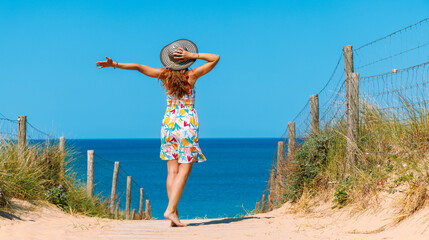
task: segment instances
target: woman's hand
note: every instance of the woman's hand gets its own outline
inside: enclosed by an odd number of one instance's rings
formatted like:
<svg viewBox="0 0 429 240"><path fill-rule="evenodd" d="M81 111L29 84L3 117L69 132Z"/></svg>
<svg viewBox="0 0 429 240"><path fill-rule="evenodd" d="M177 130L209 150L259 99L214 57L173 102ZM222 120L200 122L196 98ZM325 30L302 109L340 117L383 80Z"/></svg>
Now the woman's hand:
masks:
<svg viewBox="0 0 429 240"><path fill-rule="evenodd" d="M119 69L130 70L137 70L142 73L150 77L157 78L160 76L164 69L165 68L154 68L147 66L135 63L123 63L113 62L112 59L106 56L107 61L99 61L95 63L98 67L98 69L108 67L114 67Z"/></svg>
<svg viewBox="0 0 429 240"><path fill-rule="evenodd" d="M111 58L110 58L106 56L106 59L108 60L104 61L99 61L95 63L98 68L97 69L103 68L106 67L113 67L114 65L114 63Z"/></svg>
<svg viewBox="0 0 429 240"><path fill-rule="evenodd" d="M195 53L191 53L187 51L182 48L179 48L179 50L176 50L174 54L174 59L177 59L182 62L185 61L196 58L196 54Z"/></svg>

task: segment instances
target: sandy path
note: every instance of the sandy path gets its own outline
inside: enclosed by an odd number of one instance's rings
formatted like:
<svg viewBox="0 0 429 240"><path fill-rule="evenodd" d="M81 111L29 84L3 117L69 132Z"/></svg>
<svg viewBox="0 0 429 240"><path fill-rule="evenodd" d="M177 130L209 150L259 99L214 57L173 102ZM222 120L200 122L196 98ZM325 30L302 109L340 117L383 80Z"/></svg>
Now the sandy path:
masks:
<svg viewBox="0 0 429 240"><path fill-rule="evenodd" d="M285 224L284 220L281 225L274 218L267 216L249 216L249 217L230 219L215 219L193 220L183 220L189 226L185 228L172 228L168 227L169 222L164 220L139 222L135 221L129 221L117 224L108 229L97 237L100 239L304 239L311 239L302 234L294 232L292 227L295 226L292 222Z"/></svg>
<svg viewBox="0 0 429 240"><path fill-rule="evenodd" d="M369 239L373 240L386 239L429 239L429 208L424 209L397 225L390 225L396 212L389 207L369 210L355 214L351 214L351 209L331 210L330 204L320 205L311 214L292 214L289 207L286 203L283 207L269 213L258 214L241 218L217 219L198 219L182 220L190 226L183 228L175 228L169 227L169 222L165 220L123 221L67 215L53 206L37 207L30 210L21 210L14 214L0 213L0 239L10 240L35 239L51 240L64 239L80 239L84 240L109 239L216 239L303 239L307 240L318 239ZM384 231L374 231L385 225L388 225Z"/></svg>
<svg viewBox="0 0 429 240"><path fill-rule="evenodd" d="M19 239L83 239L173 239L301 239L306 235L292 231L295 225L290 219L280 221L279 223L273 215L277 212L266 214L261 214L240 218L218 219L198 219L182 220L190 226L183 228L175 228L169 227L169 221L165 220L149 220L137 221L113 220L69 215L52 206L46 206L44 207L37 207L30 210L19 210L20 215L1 213L0 214L4 218L0 218L0 239L6 239L10 240Z"/></svg>

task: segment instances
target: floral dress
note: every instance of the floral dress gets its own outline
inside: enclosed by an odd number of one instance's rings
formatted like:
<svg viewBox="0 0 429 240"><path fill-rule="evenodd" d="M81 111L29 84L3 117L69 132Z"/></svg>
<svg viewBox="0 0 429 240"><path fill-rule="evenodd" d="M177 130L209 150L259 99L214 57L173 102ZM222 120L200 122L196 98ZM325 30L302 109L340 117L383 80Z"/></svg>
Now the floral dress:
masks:
<svg viewBox="0 0 429 240"><path fill-rule="evenodd" d="M161 149L160 156L162 160L171 160L178 159L178 163L202 162L206 160L205 156L203 155L199 146L199 141L198 137L199 127L197 112L194 108L195 96L195 89L191 89L189 93L180 98L167 93L167 108L162 122L161 135Z"/></svg>

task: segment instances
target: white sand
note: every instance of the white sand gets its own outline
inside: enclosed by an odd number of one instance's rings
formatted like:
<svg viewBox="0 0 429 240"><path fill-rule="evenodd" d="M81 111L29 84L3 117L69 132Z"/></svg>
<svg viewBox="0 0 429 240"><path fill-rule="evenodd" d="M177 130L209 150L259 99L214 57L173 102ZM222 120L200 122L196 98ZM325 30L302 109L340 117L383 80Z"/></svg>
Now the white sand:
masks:
<svg viewBox="0 0 429 240"><path fill-rule="evenodd" d="M28 210L29 203L19 203L26 206L10 215L0 212L0 240L6 240L41 239L45 240L70 239L206 239L303 239L307 240L316 239L403 239L407 240L422 239L429 239L429 208L425 208L398 224L393 224L395 216L398 216L398 194L385 194L376 206L357 213L353 207L346 207L342 209L331 209L332 204L330 202L319 204L311 203L312 213L292 213L291 205L287 204L269 213L259 214L242 218L222 219L200 219L182 220L190 226L183 228L175 228L169 227L169 222L165 220L122 221L69 215L50 205ZM379 230L384 226L385 230Z"/></svg>

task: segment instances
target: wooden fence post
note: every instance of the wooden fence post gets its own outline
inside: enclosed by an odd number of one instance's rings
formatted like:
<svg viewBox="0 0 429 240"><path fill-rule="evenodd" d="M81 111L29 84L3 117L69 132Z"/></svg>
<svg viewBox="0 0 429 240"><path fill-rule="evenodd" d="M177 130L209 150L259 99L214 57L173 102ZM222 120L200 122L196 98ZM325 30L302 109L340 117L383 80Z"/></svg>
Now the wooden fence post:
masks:
<svg viewBox="0 0 429 240"><path fill-rule="evenodd" d="M268 211L274 210L273 209L274 205L275 193L275 171L274 166L271 170L270 175L269 182L270 190L269 188L268 203Z"/></svg>
<svg viewBox="0 0 429 240"><path fill-rule="evenodd" d="M276 181L276 185L275 202L278 203L280 202L280 199L283 194L285 185L284 187L284 174L285 170L284 157L284 142L282 141L278 141L277 148L277 168Z"/></svg>
<svg viewBox="0 0 429 240"><path fill-rule="evenodd" d="M65 137L63 136L60 137L59 148L60 152L64 153L65 151Z"/></svg>
<svg viewBox="0 0 429 240"><path fill-rule="evenodd" d="M126 219L129 220L130 218L130 211L131 195L131 190L132 178L131 176L127 176L127 184L126 201L126 210L125 208L126 214Z"/></svg>
<svg viewBox="0 0 429 240"><path fill-rule="evenodd" d="M140 220L144 219L143 205L144 193L144 189L142 188L140 188L140 196L139 211L139 218Z"/></svg>
<svg viewBox="0 0 429 240"><path fill-rule="evenodd" d="M151 213L151 209L150 200L148 199L146 200L145 213L145 219L151 220L150 219L152 218Z"/></svg>
<svg viewBox="0 0 429 240"><path fill-rule="evenodd" d="M353 52L351 45L348 45L343 47L344 63L344 67L346 80L346 84L349 77L349 74L354 72Z"/></svg>
<svg viewBox="0 0 429 240"><path fill-rule="evenodd" d="M119 168L120 163L117 160L114 164L114 168L112 182L111 196L110 203L110 212L113 214L115 206L116 197L117 185L117 180L118 176Z"/></svg>
<svg viewBox="0 0 429 240"><path fill-rule="evenodd" d="M87 153L87 194L89 197L93 197L93 187L94 187L93 183L94 175L94 150L88 150Z"/></svg>
<svg viewBox="0 0 429 240"><path fill-rule="evenodd" d="M290 175L294 170L295 172L294 165L296 149L296 135L295 122L289 122L288 125L288 151L287 155L286 172L286 183L289 184L290 182Z"/></svg>
<svg viewBox="0 0 429 240"><path fill-rule="evenodd" d="M136 209L133 209L132 214L131 220L135 220L136 213Z"/></svg>
<svg viewBox="0 0 429 240"><path fill-rule="evenodd" d="M350 81L351 73L355 72L354 71L353 51L351 45L348 45L343 47L344 63L345 78L346 84L346 99L348 99L350 98L348 94L349 94ZM347 114L345 115L348 115L349 109L349 102L350 101L346 100L347 110L346 108Z"/></svg>
<svg viewBox="0 0 429 240"><path fill-rule="evenodd" d="M348 105L347 118L347 161L350 167L355 164L357 153L356 149L357 147L358 121L359 123L359 73L351 73L349 77L349 83L347 105Z"/></svg>
<svg viewBox="0 0 429 240"><path fill-rule="evenodd" d="M319 131L319 101L317 93L316 95L311 95L310 98L311 110L310 108L311 114L311 133L313 134L317 134Z"/></svg>
<svg viewBox="0 0 429 240"><path fill-rule="evenodd" d="M24 154L26 147L26 126L27 120L26 116L18 116L18 159L23 160Z"/></svg>
<svg viewBox="0 0 429 240"><path fill-rule="evenodd" d="M287 153L288 158L288 162L295 157L296 143L296 137L295 122L289 122L288 125L288 155Z"/></svg>
<svg viewBox="0 0 429 240"><path fill-rule="evenodd" d="M59 150L61 155L60 170L60 174L63 178L65 175L65 137L61 135L59 145Z"/></svg>
<svg viewBox="0 0 429 240"><path fill-rule="evenodd" d="M344 62L344 66L346 86L346 106L347 126L348 124L347 131L346 162L345 166L346 168L344 172L347 174L352 168L352 167L354 163L354 155L351 149L353 149L352 142L350 138L349 133L351 127L349 119L351 115L350 109L351 97L348 95L352 92L350 92L351 85L350 87L352 74L354 72L353 51L351 44L343 47Z"/></svg>
<svg viewBox="0 0 429 240"><path fill-rule="evenodd" d="M116 204L115 214L115 218L118 219L119 217L119 207L120 203L119 200Z"/></svg>

